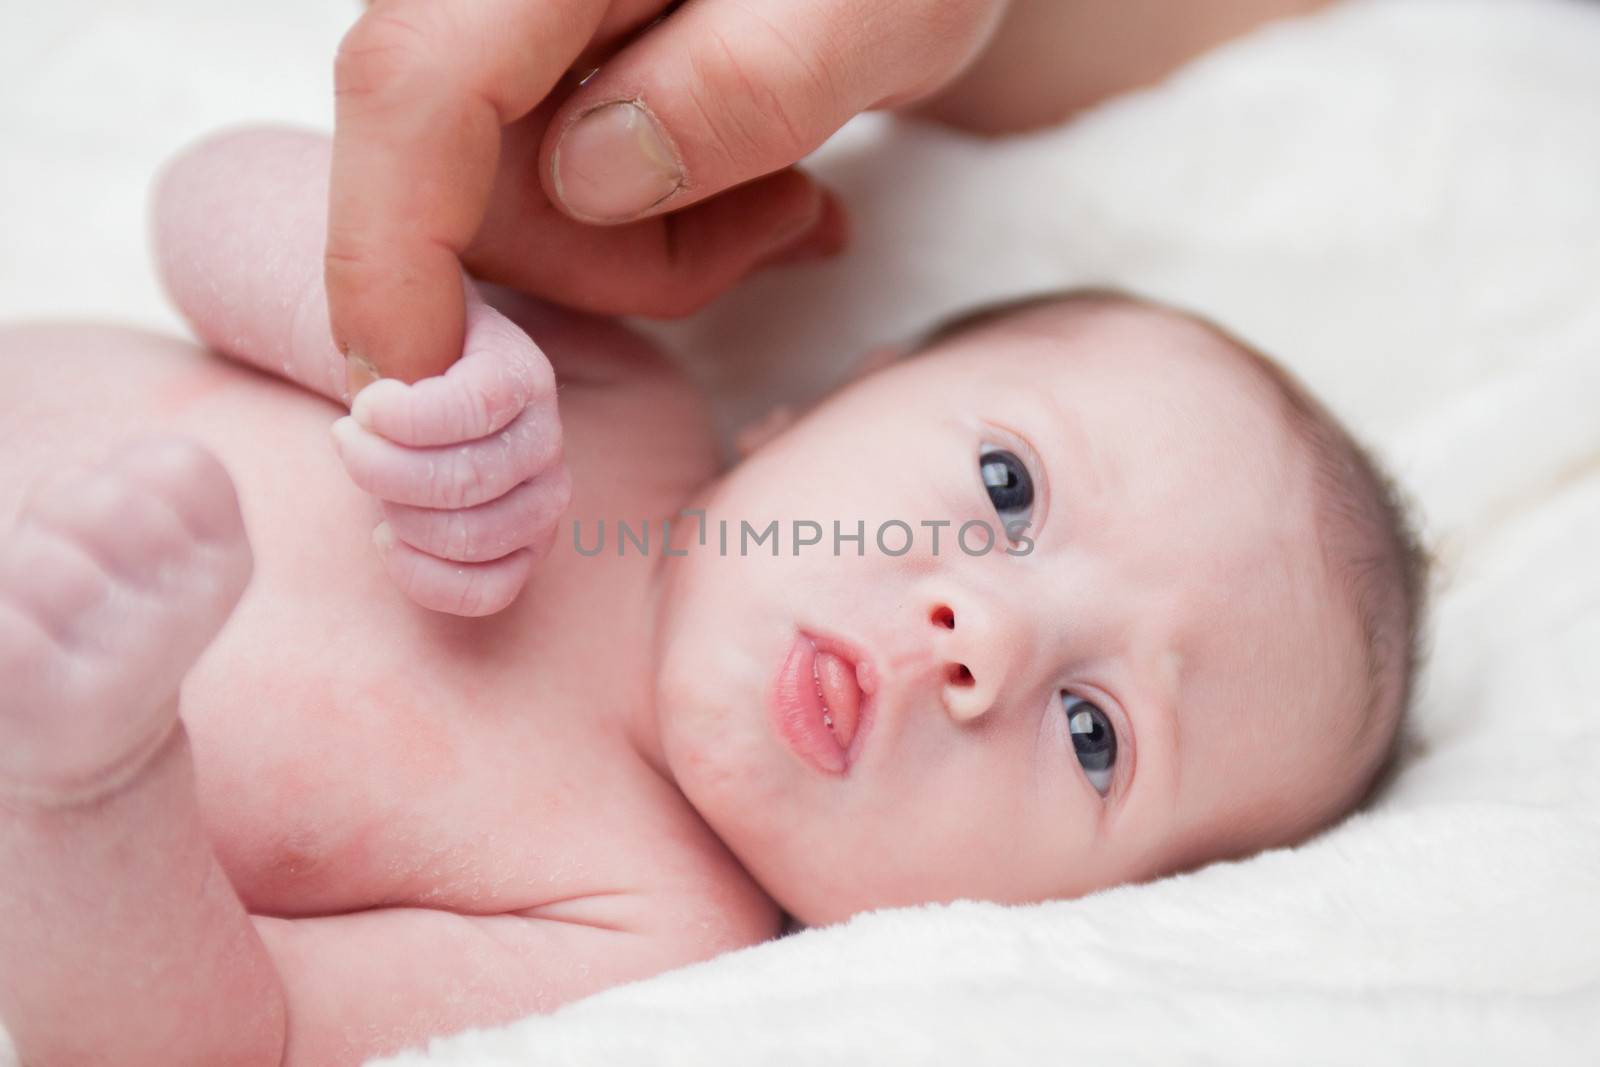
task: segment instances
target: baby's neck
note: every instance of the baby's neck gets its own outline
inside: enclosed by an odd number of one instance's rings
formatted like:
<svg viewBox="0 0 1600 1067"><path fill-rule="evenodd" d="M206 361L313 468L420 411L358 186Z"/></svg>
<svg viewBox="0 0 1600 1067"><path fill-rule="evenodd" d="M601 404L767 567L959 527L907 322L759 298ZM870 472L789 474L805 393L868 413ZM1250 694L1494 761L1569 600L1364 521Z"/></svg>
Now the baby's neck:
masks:
<svg viewBox="0 0 1600 1067"><path fill-rule="evenodd" d="M625 709L624 733L635 752L665 780L677 786L665 757L659 725L656 680L659 675L663 636L666 632L666 620L675 602L677 563L698 544L702 529L693 512L698 508L703 518L705 505L715 484L715 479L686 499L674 521L669 520L659 551L653 562L646 594L646 609L650 623L650 684L647 688L648 698L637 706Z"/></svg>

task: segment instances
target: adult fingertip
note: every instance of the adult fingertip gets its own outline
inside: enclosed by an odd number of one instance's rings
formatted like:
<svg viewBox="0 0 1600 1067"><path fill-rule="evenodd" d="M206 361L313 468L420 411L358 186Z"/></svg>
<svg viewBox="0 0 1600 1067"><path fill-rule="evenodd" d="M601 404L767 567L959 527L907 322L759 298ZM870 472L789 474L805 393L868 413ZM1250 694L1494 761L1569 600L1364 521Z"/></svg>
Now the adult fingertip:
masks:
<svg viewBox="0 0 1600 1067"><path fill-rule="evenodd" d="M850 217L841 200L830 191L824 189L824 201L822 217L814 234L825 254L832 255L841 252L848 247L851 237Z"/></svg>
<svg viewBox="0 0 1600 1067"><path fill-rule="evenodd" d="M354 411L354 403L364 391L382 377L378 369L370 360L355 352L348 352L345 357L347 385L347 399Z"/></svg>
<svg viewBox="0 0 1600 1067"><path fill-rule="evenodd" d="M825 203L822 189L812 181L805 181L803 198L790 214L781 219L767 237L766 255L774 255L785 251L810 237L822 219Z"/></svg>
<svg viewBox="0 0 1600 1067"><path fill-rule="evenodd" d="M848 218L837 198L823 189L815 220L798 234L783 243L759 262L760 267L778 266L830 258L840 253L848 245L849 233Z"/></svg>

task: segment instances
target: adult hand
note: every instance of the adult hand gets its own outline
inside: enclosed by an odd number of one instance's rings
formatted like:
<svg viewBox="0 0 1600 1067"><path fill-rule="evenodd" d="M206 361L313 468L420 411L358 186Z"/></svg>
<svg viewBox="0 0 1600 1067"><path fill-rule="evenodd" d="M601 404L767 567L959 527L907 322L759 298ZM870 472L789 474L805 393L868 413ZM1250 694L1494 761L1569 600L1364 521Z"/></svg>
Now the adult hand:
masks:
<svg viewBox="0 0 1600 1067"><path fill-rule="evenodd" d="M336 66L337 112L325 278L335 339L352 360L352 393L376 373L412 381L442 372L461 352L464 316L460 269L562 303L597 312L674 315L699 307L761 263L832 252L844 243L844 216L819 188L791 167L859 111L910 104L946 84L978 53L1009 0L691 0L658 21L671 0L377 0L345 37ZM581 85L573 72L604 64Z"/></svg>

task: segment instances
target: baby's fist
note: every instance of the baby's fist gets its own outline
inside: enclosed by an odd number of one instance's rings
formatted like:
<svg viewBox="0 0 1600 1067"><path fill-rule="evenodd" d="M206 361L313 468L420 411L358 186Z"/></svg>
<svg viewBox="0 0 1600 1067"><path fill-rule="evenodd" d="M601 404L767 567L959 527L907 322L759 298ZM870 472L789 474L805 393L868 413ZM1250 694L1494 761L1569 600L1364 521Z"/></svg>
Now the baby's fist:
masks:
<svg viewBox="0 0 1600 1067"><path fill-rule="evenodd" d="M443 375L407 385L391 378L379 380L358 393L351 414L332 428L338 452L354 483L383 502L384 519L372 537L392 579L415 602L433 610L470 617L492 614L508 606L522 589L536 561L548 551L570 498L570 479L564 462L554 375L547 358L522 330L492 308L469 285L464 355Z"/></svg>

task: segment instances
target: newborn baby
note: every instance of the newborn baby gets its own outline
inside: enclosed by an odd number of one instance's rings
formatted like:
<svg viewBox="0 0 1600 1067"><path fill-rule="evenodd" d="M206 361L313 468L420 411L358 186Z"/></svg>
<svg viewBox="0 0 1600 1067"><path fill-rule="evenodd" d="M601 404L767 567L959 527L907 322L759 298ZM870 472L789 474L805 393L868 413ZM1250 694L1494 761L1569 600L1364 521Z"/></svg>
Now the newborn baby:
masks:
<svg viewBox="0 0 1600 1067"><path fill-rule="evenodd" d="M463 373L410 388L382 382L335 433L352 481L327 452L344 366L329 344L318 278L326 147L304 134L253 133L212 140L175 165L157 202L161 266L181 307L211 346L323 392L321 397L174 341L90 327L13 329L0 336L7 446L0 460L0 573L0 1010L28 1063L350 1064L465 1027L490 1025L778 935L785 919L832 924L867 909L967 898L1019 903L1069 897L1306 839L1357 806L1383 767L1409 694L1420 603L1417 554L1385 481L1333 420L1273 365L1194 316L1109 293L1070 294L989 311L941 331L913 353L878 353L868 370L724 470L701 398L649 344L620 326L501 294L473 304ZM536 458L528 489L494 496L525 538L487 545L458 535L493 466L453 468L468 439ZM466 609L494 599L494 559L533 574L515 603L484 618L442 614L412 604L452 589ZM450 585L457 572L487 575L478 591ZM500 429L519 404L537 416ZM126 444L157 428L179 438Z"/></svg>

